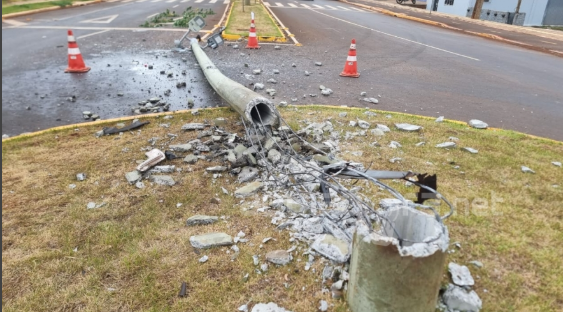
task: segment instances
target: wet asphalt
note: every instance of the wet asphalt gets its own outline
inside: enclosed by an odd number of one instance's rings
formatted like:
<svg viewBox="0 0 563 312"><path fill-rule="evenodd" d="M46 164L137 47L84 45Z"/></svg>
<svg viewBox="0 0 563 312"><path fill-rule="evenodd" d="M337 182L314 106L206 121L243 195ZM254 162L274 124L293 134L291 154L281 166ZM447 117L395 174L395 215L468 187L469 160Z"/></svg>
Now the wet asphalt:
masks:
<svg viewBox="0 0 563 312"><path fill-rule="evenodd" d="M290 8L288 4L350 7L345 4L333 1L282 1L284 8L272 5L273 11L304 46L281 45L278 51L270 44L262 44L261 50L246 50L242 42L236 50L232 43L207 52L224 74L250 88L258 82L276 90L275 103L342 105L373 108L467 121L474 118L483 120L493 127L511 129L563 141L563 91L561 87L563 79L563 59L548 55L375 13L345 10ZM88 74L63 74L66 64L66 32L61 29L36 29L14 28L3 30L2 130L9 135L83 121L82 111L89 110L105 119L132 114L131 109L140 101L157 96L171 104L171 110L186 109L188 98L194 98L197 107L225 105L206 82L192 55L172 52L173 42L183 33L116 29L77 40L87 64L93 68ZM106 27L136 27L149 15L163 9L167 4L157 8L139 3L122 4L118 2L75 9L58 11L35 16L32 21L20 20L30 25L97 27L101 29L77 29L74 34L78 37L101 31ZM360 78L340 78L352 37L357 40ZM112 14L120 15L108 25L80 23L83 19L108 16ZM377 105L364 102L359 92L367 92L369 97L377 97L381 101ZM216 15L210 18L218 21L224 9L224 4L214 3ZM318 89L321 84L335 91L331 96L323 97ZM174 72L171 78L160 74L161 70ZM177 82L187 82L187 88L176 88ZM262 69L262 75L252 75L253 69ZM66 100L72 95L78 97L75 103ZM69 18L73 10L83 15ZM267 83L272 77L277 83ZM170 88L170 96L163 95Z"/></svg>

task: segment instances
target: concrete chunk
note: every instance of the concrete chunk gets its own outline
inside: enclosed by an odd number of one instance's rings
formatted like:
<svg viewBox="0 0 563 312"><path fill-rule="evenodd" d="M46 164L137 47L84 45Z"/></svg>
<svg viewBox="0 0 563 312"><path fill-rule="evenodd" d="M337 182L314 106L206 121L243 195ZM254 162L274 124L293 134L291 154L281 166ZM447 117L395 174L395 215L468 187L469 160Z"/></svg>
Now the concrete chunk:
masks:
<svg viewBox="0 0 563 312"><path fill-rule="evenodd" d="M247 197L252 195L256 193L263 187L263 183L261 182L253 182L235 191L235 195L238 196Z"/></svg>
<svg viewBox="0 0 563 312"><path fill-rule="evenodd" d="M160 185L171 186L175 185L175 182L171 176L165 175L153 175L150 177L150 181Z"/></svg>
<svg viewBox="0 0 563 312"><path fill-rule="evenodd" d="M420 126L414 125L406 123L396 123L395 125L397 129L404 131L411 132L416 132L421 130L423 128Z"/></svg>
<svg viewBox="0 0 563 312"><path fill-rule="evenodd" d="M271 302L267 304L261 303L256 304L251 311L252 312L292 312L290 311L280 307L276 304L272 302Z"/></svg>
<svg viewBox="0 0 563 312"><path fill-rule="evenodd" d="M448 269L450 274L451 274L452 280L455 285L462 286L473 286L474 284L474 280L467 266L462 266L455 263L450 262L448 265Z"/></svg>
<svg viewBox="0 0 563 312"><path fill-rule="evenodd" d="M181 129L186 131L199 130L203 130L205 127L206 126L202 123L189 123L184 125L183 125Z"/></svg>
<svg viewBox="0 0 563 312"><path fill-rule="evenodd" d="M191 154L187 156L182 160L185 162L190 164L194 164L198 161L198 157L192 154Z"/></svg>
<svg viewBox="0 0 563 312"><path fill-rule="evenodd" d="M209 234L198 235L190 237L190 241L191 245L195 248L205 249L214 247L223 246L229 246L233 244L232 237L225 233L207 233Z"/></svg>
<svg viewBox="0 0 563 312"><path fill-rule="evenodd" d="M468 124L472 127L478 129L486 129L488 128L488 124L480 120L474 119L473 119L468 122Z"/></svg>
<svg viewBox="0 0 563 312"><path fill-rule="evenodd" d="M187 219L186 225L188 226L201 225L205 225L214 223L218 221L218 217L214 216L199 215L195 215Z"/></svg>
<svg viewBox="0 0 563 312"><path fill-rule="evenodd" d="M275 250L277 251L272 251L266 254L266 260L272 263L279 265L284 265L288 264L291 260L292 258L290 254L285 250Z"/></svg>
<svg viewBox="0 0 563 312"><path fill-rule="evenodd" d="M457 311L478 312L482 307L482 301L474 290L469 292L462 288L454 285L453 284L449 284L447 289L443 295L443 300L449 311Z"/></svg>
<svg viewBox="0 0 563 312"><path fill-rule="evenodd" d="M134 184L142 179L142 176L139 171L136 170L131 172L126 173L125 177L130 184Z"/></svg>
<svg viewBox="0 0 563 312"><path fill-rule="evenodd" d="M170 145L169 148L174 151L179 152L186 152L190 151L193 147L192 145L188 143L188 144Z"/></svg>
<svg viewBox="0 0 563 312"><path fill-rule="evenodd" d="M350 256L350 250L349 245L347 242L337 239L332 235L326 234L318 237L311 246L315 250L327 258L334 261L339 263L343 263L347 262Z"/></svg>

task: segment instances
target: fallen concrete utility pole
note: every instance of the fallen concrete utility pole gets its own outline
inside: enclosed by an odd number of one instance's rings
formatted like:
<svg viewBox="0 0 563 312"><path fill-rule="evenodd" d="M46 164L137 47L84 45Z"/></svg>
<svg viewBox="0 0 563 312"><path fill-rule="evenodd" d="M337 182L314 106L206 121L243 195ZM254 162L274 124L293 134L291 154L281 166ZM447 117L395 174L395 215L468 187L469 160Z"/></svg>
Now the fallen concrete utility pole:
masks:
<svg viewBox="0 0 563 312"><path fill-rule="evenodd" d="M190 43L194 54L209 83L218 94L239 114L248 121L254 124L259 125L271 126L275 127L279 126L279 115L273 103L259 94L228 78L219 71L199 45L197 39L191 39Z"/></svg>
<svg viewBox="0 0 563 312"><path fill-rule="evenodd" d="M436 310L438 294L449 241L449 237L447 229L439 219L406 206L398 205L381 213L382 222L381 229L372 232L364 225L359 225L353 241L353 249L350 267L350 276L348 302L351 310L355 312L370 311L386 312L397 311L423 311L432 312Z"/></svg>

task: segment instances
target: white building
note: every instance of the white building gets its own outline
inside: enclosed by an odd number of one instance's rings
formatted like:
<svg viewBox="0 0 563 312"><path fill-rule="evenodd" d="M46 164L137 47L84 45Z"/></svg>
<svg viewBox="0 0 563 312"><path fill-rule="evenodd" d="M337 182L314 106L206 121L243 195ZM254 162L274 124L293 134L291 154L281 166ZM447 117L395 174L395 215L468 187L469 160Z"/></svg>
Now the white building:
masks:
<svg viewBox="0 0 563 312"><path fill-rule="evenodd" d="M519 12L525 14L523 22L524 26L561 25L563 25L563 0L522 0ZM481 19L497 21L506 23L510 18L508 13L514 13L519 0L485 0L482 8ZM471 16L476 0L427 0L427 9L440 12L463 16Z"/></svg>

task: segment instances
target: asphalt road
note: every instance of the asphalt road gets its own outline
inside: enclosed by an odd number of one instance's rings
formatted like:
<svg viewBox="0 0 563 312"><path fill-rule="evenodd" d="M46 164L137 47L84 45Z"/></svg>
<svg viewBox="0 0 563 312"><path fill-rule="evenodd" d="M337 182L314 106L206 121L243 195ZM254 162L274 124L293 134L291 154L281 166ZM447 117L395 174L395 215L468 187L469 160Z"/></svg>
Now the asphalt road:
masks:
<svg viewBox="0 0 563 312"><path fill-rule="evenodd" d="M274 50L273 45L263 44L261 50L253 51L224 46L208 54L226 75L250 87L259 81L277 90L275 102L296 100L295 104L323 104L365 107L461 120L482 119L494 127L511 129L563 141L563 59L553 56L376 13L367 12L336 1L280 1L268 2L274 12L304 46L281 45L281 50ZM184 108L187 97L198 96L196 102L199 107L222 105L221 99L217 97L205 82L191 55L170 52L173 41L183 33L176 31L150 31L136 28L150 15L177 5L176 11L182 11L184 6L211 7L217 14L207 19L209 25L216 23L226 7L222 2L182 3L149 0L145 2L117 2L34 15L32 20L16 19L26 24L15 28L3 23L2 49L3 97L3 133L14 134L81 120L81 110L91 110L107 118L131 114L130 109L137 102L172 88L172 94L167 99L175 110ZM61 73L66 66L66 36L63 30L74 26L83 55L93 70L85 75L70 75ZM341 78L338 74L342 71L352 37L357 40L359 78ZM363 90L373 97L380 95L380 105L364 103L360 94ZM335 90L334 94L328 97L320 95L320 84ZM189 82L187 90L176 90L175 83L183 79ZM175 78L164 78L157 73L161 70L174 70ZM83 22L97 18L108 20L117 13L117 18L108 23ZM77 93L77 103L66 103L63 98ZM252 76L252 68L265 71L262 75ZM155 64L153 72L145 68L146 64ZM277 84L265 83L270 78L276 78ZM116 93L124 91L125 97L117 97ZM179 73L187 68L186 78ZM323 62L322 66L315 66L313 62ZM310 76L303 75L305 70L311 72ZM272 74L277 68L281 74Z"/></svg>

